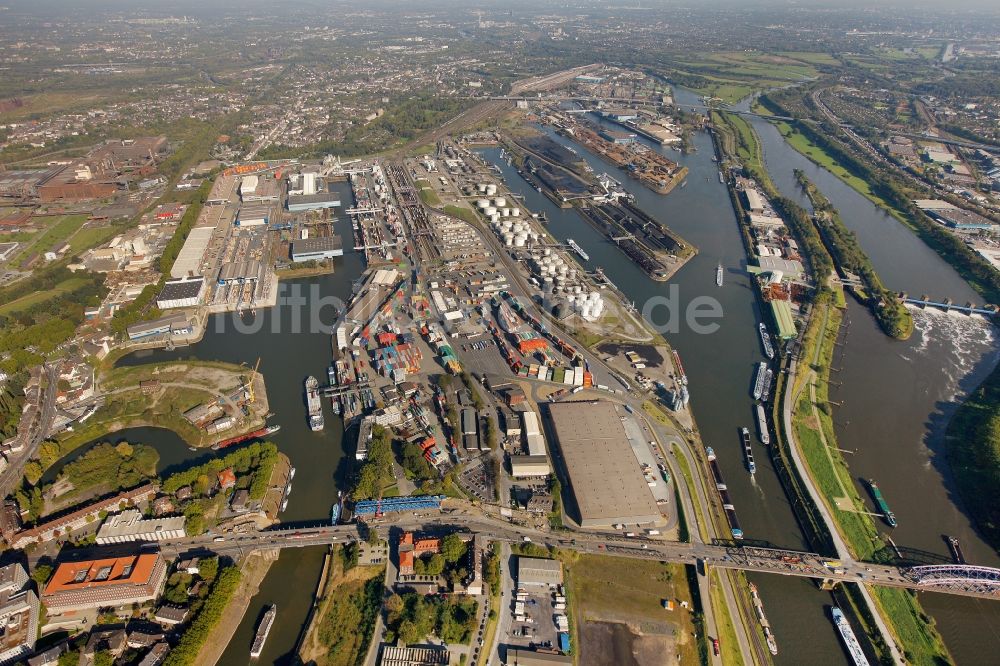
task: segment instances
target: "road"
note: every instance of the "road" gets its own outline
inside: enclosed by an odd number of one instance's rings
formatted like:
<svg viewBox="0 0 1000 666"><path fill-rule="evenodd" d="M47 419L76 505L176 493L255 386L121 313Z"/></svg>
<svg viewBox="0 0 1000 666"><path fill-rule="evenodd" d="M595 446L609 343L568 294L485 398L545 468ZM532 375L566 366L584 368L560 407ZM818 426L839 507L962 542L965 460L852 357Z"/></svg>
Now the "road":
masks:
<svg viewBox="0 0 1000 666"><path fill-rule="evenodd" d="M55 403L58 387L58 379L59 373L57 364L43 366L46 384L40 400L40 406L33 424L29 424L29 430L24 450L10 462L8 466L0 475L0 496L5 497L11 493L20 482L23 475L23 469L27 461L35 457L40 445L49 431L55 414Z"/></svg>

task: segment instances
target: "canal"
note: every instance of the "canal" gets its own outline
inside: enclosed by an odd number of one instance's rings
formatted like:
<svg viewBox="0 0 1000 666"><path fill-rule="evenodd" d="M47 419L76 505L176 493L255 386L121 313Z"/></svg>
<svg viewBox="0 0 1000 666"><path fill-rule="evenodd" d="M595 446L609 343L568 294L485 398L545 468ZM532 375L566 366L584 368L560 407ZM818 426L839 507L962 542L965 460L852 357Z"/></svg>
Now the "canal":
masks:
<svg viewBox="0 0 1000 666"><path fill-rule="evenodd" d="M747 537L793 548L807 548L786 496L761 445L756 441L758 472L751 478L744 465L738 430L743 425L755 432L750 391L755 364L764 359L756 327L762 318L746 270L746 256L726 186L720 183L710 136L702 132L693 137L697 152L687 155L645 143L689 168L688 184L665 196L656 194L579 145L546 129L551 138L576 150L598 174L606 171L634 195L639 206L698 248L699 253L666 284L653 281L573 210L560 209L526 183L515 170L500 159L498 148L480 151L490 162L500 167L509 188L523 196L524 205L533 212L546 212L549 232L562 241L573 237L591 257L583 263L590 271L601 266L609 278L641 309L650 299L666 297L676 287L679 313L697 296L710 296L720 301L724 314L715 333L697 334L681 322L679 331L664 335L680 353L690 382L691 404L704 443L715 450ZM825 609L833 599L807 580L755 575L750 578L758 585L779 644L778 664L843 664L847 662ZM653 323L664 323L667 313L662 307L652 312ZM716 266L724 266L724 287L715 286Z"/></svg>
<svg viewBox="0 0 1000 666"><path fill-rule="evenodd" d="M1000 359L996 329L983 318L932 310L913 309L916 330L910 340L901 342L885 337L865 308L851 301L835 367L835 381L829 394L834 404L834 419L840 447L855 452L847 458L861 497L869 497L865 479L875 479L899 521L891 536L902 549L910 549L930 560L951 560L944 535L958 536L969 563L1000 567L998 554L979 537L961 503L946 458L943 433L960 402L986 378ZM899 221L888 215L827 170L818 166L790 147L775 126L760 118L748 117L760 140L768 172L781 192L808 208L808 200L795 181L793 171L800 168L831 201L865 249L883 280L891 289L951 298L956 302L983 301L956 271ZM921 603L934 619L958 663L982 663L985 655L1000 652L1000 604L937 594L921 594Z"/></svg>
<svg viewBox="0 0 1000 666"><path fill-rule="evenodd" d="M332 360L331 338L328 327L336 321L337 309L331 299L346 303L351 295L352 285L364 269L362 256L347 250L344 257L335 260L335 274L280 282L279 307L259 310L252 320L239 320L229 313L211 316L204 339L193 345L171 351L161 350L138 352L118 361L125 365L192 358L242 363L252 368L260 357L260 370L264 377L272 417L268 422L282 425L280 431L269 437L290 460L297 470L287 508L280 516L285 523L329 521L330 511L348 471L342 423L324 399L325 431L313 433L306 422L303 381L311 374L326 384L326 371ZM293 651L311 605L325 549L285 549L267 574L219 664L245 665L256 626L266 605L277 603L278 613L259 663L293 663ZM162 439L149 439L160 450L161 464L183 465L189 456L192 460L205 456L207 451L176 450L176 446L161 447ZM351 222L345 217L336 221L335 228L347 248L352 246ZM345 203L353 201L347 183L337 186ZM128 439L139 442L144 440L130 433ZM118 439L115 435L101 439Z"/></svg>

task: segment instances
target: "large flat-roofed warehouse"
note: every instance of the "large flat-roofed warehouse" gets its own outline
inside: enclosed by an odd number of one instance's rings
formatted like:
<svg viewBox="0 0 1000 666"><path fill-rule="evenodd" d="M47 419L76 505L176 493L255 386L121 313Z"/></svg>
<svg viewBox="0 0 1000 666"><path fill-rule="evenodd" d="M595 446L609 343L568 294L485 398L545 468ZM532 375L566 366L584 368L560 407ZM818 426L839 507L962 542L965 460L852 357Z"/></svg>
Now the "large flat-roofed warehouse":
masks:
<svg viewBox="0 0 1000 666"><path fill-rule="evenodd" d="M292 241L291 258L295 262L322 259L343 256L342 243L340 237L334 236L310 238Z"/></svg>
<svg viewBox="0 0 1000 666"><path fill-rule="evenodd" d="M203 278L197 277L167 281L157 298L157 307L162 310L166 309L195 306L201 303L205 284Z"/></svg>
<svg viewBox="0 0 1000 666"><path fill-rule="evenodd" d="M617 523L630 524L654 523L661 520L661 513L642 474L615 404L604 401L553 403L548 408L556 440L561 451L569 482L579 515L575 517L582 527L606 527Z"/></svg>
<svg viewBox="0 0 1000 666"><path fill-rule="evenodd" d="M562 583L563 579L562 575L561 562L557 560L519 556L517 560L517 581L519 586L554 586Z"/></svg>

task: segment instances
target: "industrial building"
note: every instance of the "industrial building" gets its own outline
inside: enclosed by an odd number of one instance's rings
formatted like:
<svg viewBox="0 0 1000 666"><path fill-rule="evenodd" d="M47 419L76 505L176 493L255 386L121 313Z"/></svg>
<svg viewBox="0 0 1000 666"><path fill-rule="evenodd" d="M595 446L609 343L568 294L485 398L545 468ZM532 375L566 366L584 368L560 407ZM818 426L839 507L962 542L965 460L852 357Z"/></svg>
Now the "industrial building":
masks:
<svg viewBox="0 0 1000 666"><path fill-rule="evenodd" d="M783 340L788 340L796 337L796 329L789 301L775 299L770 302L771 313L776 325L778 329L778 337Z"/></svg>
<svg viewBox="0 0 1000 666"><path fill-rule="evenodd" d="M513 647L509 647L507 651L507 666L552 666L556 664L565 665L573 665L573 658L570 656L553 652L541 652L524 648Z"/></svg>
<svg viewBox="0 0 1000 666"><path fill-rule="evenodd" d="M515 478L532 477L545 477L551 474L551 467L547 456L543 455L510 455L511 476Z"/></svg>
<svg viewBox="0 0 1000 666"><path fill-rule="evenodd" d="M287 208L289 212L302 212L312 210L317 210L342 206L340 196L337 192L322 192L313 194L291 195L288 197Z"/></svg>
<svg viewBox="0 0 1000 666"><path fill-rule="evenodd" d="M537 587L542 586L551 587L561 584L563 580L561 564L559 560L517 556L517 582L519 587Z"/></svg>
<svg viewBox="0 0 1000 666"><path fill-rule="evenodd" d="M793 280L797 280L801 278L804 270L803 265L800 261L792 259L786 259L774 256L762 256L758 258L758 267L747 267L750 272L759 274L764 273L780 274L784 277Z"/></svg>
<svg viewBox="0 0 1000 666"><path fill-rule="evenodd" d="M138 541L148 542L182 538L186 536L184 525L185 521L184 516L149 519L144 519L142 513L135 509L130 509L108 517L96 534L96 543L100 545Z"/></svg>
<svg viewBox="0 0 1000 666"><path fill-rule="evenodd" d="M0 568L0 625L3 629L0 635L0 665L20 663L33 651L38 631L38 623L40 607L38 598L30 584L28 574L23 565L17 561Z"/></svg>
<svg viewBox="0 0 1000 666"><path fill-rule="evenodd" d="M101 559L60 563L42 592L42 601L52 614L106 607L118 607L151 601L157 598L163 586L167 570L166 563L160 553L141 553L143 554Z"/></svg>
<svg viewBox="0 0 1000 666"><path fill-rule="evenodd" d="M381 654L378 662L380 666L448 666L451 662L450 652L446 649L439 647L403 647L384 644L381 648Z"/></svg>
<svg viewBox="0 0 1000 666"><path fill-rule="evenodd" d="M157 297L157 307L162 310L185 307L193 307L201 304L205 288L205 283L202 277L190 277L165 282L163 288Z"/></svg>
<svg viewBox="0 0 1000 666"><path fill-rule="evenodd" d="M343 249L341 240L339 236L333 235L331 236L296 240L292 242L291 257L293 262L325 259L334 257L343 256Z"/></svg>
<svg viewBox="0 0 1000 666"><path fill-rule="evenodd" d="M541 432L538 416L534 411L526 411L521 413L522 431L529 456L546 456L546 450L544 438Z"/></svg>
<svg viewBox="0 0 1000 666"><path fill-rule="evenodd" d="M577 511L576 519L582 527L608 527L615 524L642 524L659 522L662 517L633 452L616 406L606 401L552 403L548 408L554 434L561 452L567 476L567 486L574 497Z"/></svg>
<svg viewBox="0 0 1000 666"><path fill-rule="evenodd" d="M260 261L250 259L246 259L241 261L236 261L224 263L220 268L219 274L217 280L220 285L234 282L241 283L259 280L262 266Z"/></svg>
<svg viewBox="0 0 1000 666"><path fill-rule="evenodd" d="M260 226L268 224L270 219L271 213L270 207L264 206L243 206L238 210L235 220L235 225L241 227Z"/></svg>
<svg viewBox="0 0 1000 666"><path fill-rule="evenodd" d="M203 275L202 264L205 253L215 231L215 227L211 226L192 228L191 229L171 269L171 277L176 278Z"/></svg>
<svg viewBox="0 0 1000 666"><path fill-rule="evenodd" d="M127 328L127 334L130 341L138 340L164 334L177 335L187 335L193 331L193 325L186 315L178 313L154 320L133 325Z"/></svg>

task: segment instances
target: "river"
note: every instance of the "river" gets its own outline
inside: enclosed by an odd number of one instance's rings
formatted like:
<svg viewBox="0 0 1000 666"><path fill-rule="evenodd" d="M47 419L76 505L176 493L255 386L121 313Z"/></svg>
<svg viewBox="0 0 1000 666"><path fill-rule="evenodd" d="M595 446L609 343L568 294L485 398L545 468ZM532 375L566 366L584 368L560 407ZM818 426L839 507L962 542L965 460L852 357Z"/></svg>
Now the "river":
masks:
<svg viewBox="0 0 1000 666"><path fill-rule="evenodd" d="M868 497L868 490L858 480L875 478L900 523L891 535L900 547L925 552L928 559L950 559L943 534L959 537L968 562L990 566L1000 565L996 552L979 537L962 508L945 458L944 433L948 421L966 395L985 379L999 359L996 329L982 318L914 308L915 333L905 343L885 337L863 307L851 301L842 340L847 339L836 359L831 398L835 403L835 427L841 448L856 451L848 460L862 497ZM883 280L891 289L951 298L956 302L983 301L958 273L905 226L882 211L838 178L791 148L771 123L751 116L751 123L760 138L768 171L782 193L808 207L808 201L795 182L793 169L801 169L831 201L865 249ZM983 663L984 655L1000 652L1000 605L939 594L921 594L921 602L934 619L958 663Z"/></svg>

